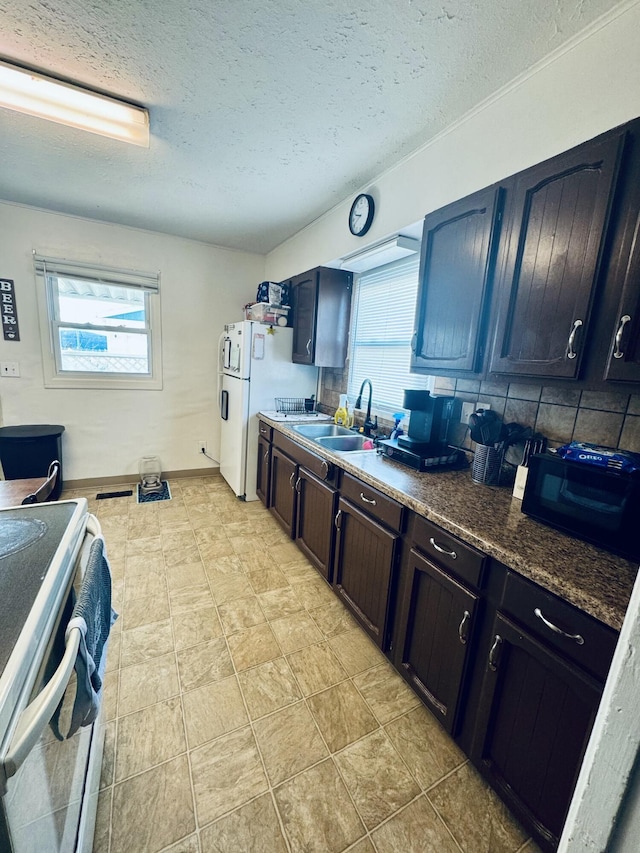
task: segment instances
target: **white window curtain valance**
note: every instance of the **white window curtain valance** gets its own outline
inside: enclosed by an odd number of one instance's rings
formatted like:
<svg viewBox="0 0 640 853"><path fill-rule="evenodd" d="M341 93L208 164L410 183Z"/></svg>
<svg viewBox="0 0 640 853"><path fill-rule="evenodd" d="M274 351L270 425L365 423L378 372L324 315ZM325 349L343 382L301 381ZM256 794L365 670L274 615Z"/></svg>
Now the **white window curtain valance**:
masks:
<svg viewBox="0 0 640 853"><path fill-rule="evenodd" d="M158 293L160 286L160 272L152 273L115 268L84 262L42 256L34 252L33 256L36 275L42 276L51 275L63 278L78 279L108 286L113 285L146 291L152 293Z"/></svg>

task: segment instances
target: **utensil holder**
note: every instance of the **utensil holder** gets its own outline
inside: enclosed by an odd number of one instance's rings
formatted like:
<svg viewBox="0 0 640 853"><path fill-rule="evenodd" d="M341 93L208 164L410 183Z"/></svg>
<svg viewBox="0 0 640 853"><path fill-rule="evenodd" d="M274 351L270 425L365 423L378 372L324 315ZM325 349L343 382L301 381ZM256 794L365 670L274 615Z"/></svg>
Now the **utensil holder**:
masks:
<svg viewBox="0 0 640 853"><path fill-rule="evenodd" d="M499 485L502 464L504 457L504 449L497 450L494 446L476 444L472 467L472 481L476 483L488 485Z"/></svg>

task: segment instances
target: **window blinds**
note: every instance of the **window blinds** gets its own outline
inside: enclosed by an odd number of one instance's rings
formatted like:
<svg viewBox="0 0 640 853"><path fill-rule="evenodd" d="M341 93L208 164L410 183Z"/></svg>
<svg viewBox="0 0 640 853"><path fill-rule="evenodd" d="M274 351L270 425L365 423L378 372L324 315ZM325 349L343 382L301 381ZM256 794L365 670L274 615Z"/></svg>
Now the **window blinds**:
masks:
<svg viewBox="0 0 640 853"><path fill-rule="evenodd" d="M36 274L41 276L50 275L93 282L105 285L118 285L133 289L138 289L154 293L159 291L160 274L121 269L64 259L52 258L38 255L34 252L34 262Z"/></svg>

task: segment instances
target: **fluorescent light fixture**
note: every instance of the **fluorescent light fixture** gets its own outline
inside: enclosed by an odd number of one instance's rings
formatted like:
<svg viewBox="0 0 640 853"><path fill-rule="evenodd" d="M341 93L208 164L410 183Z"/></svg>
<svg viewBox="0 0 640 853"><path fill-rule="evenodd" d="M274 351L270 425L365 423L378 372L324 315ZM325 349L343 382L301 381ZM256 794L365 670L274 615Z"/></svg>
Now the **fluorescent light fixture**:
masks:
<svg viewBox="0 0 640 853"><path fill-rule="evenodd" d="M50 120L68 126L149 148L149 117L146 109L128 104L112 98L94 93L76 86L0 61L0 106L33 116Z"/></svg>
<svg viewBox="0 0 640 853"><path fill-rule="evenodd" d="M420 251L420 240L398 235L396 237L347 256L341 261L341 268L354 272L363 272L392 262Z"/></svg>

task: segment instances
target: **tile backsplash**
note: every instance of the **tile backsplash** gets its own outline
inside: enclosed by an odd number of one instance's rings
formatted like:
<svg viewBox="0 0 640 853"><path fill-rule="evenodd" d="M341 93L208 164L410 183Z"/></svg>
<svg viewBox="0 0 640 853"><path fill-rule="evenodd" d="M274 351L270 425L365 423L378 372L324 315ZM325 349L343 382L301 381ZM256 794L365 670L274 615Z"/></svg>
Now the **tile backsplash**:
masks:
<svg viewBox="0 0 640 853"><path fill-rule="evenodd" d="M548 386L543 383L519 381L488 381L435 377L434 395L452 395L481 407L483 403L490 403L491 407L506 423L513 422L528 426L547 437L551 446L558 446L572 440L585 441L640 452L640 393L605 392L582 390L567 386ZM332 413L337 407L340 393L346 393L347 371L323 369L320 399L322 409ZM471 446L467 428L459 423L454 429L453 443ZM379 418L383 430L390 428L393 423ZM375 386L374 382L374 409L375 405Z"/></svg>

